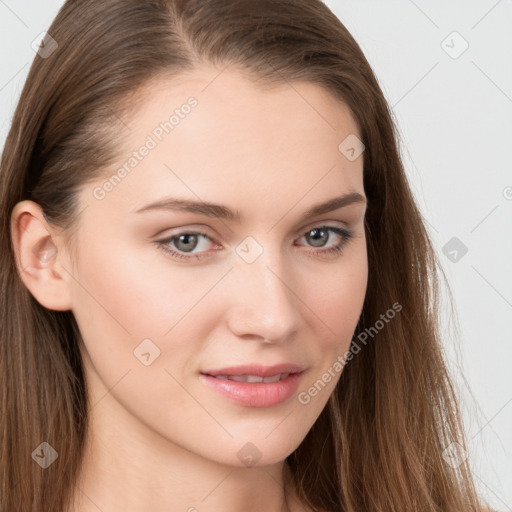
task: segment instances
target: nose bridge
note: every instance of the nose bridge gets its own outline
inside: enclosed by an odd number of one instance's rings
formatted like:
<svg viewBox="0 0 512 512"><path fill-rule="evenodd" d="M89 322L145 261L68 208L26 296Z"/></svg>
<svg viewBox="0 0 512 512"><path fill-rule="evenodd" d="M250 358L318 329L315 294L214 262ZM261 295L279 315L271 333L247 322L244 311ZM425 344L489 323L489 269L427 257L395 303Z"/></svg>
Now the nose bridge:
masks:
<svg viewBox="0 0 512 512"><path fill-rule="evenodd" d="M291 272L288 272L279 249L261 246L260 254L252 261L244 258L244 253L236 259L233 277L236 281L230 320L232 330L239 335L249 334L262 337L270 341L276 341L286 338L292 332L297 329L299 319L298 302L293 293L293 282L291 282ZM255 251L255 247L250 247L251 241L248 241L249 250ZM248 249L241 243L238 249Z"/></svg>

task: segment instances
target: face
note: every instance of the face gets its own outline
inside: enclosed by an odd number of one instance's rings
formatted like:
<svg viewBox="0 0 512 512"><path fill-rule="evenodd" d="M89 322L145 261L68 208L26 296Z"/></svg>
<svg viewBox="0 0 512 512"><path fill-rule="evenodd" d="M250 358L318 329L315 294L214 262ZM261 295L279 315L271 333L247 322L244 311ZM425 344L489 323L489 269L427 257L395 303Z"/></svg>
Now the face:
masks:
<svg viewBox="0 0 512 512"><path fill-rule="evenodd" d="M142 104L124 124L119 162L107 170L105 177L82 188L80 195L82 213L77 237L78 259L73 261L72 308L82 334L88 388L93 405L108 393L118 412L118 424L220 463L238 466L250 464L266 465L282 460L297 448L323 409L341 374L334 364L348 349L362 308L367 282L367 259L364 220L363 155L349 159L338 147L348 136L361 136L348 108L320 87L306 82L262 90L235 71L204 68L175 80L155 81L141 93ZM350 194L349 198L321 210L314 207ZM321 379L315 394L307 391ZM260 382L263 375L279 382ZM321 378L330 369L330 380Z"/></svg>

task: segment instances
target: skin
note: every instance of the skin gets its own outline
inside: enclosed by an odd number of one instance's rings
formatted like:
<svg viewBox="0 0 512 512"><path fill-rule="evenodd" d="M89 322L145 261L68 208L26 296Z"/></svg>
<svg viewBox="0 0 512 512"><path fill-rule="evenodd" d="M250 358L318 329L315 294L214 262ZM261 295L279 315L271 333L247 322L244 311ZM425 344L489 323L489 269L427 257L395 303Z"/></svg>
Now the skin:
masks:
<svg viewBox="0 0 512 512"><path fill-rule="evenodd" d="M300 444L320 414L339 379L340 372L305 406L296 397L313 385L349 346L363 306L368 274L364 226L365 202L357 203L301 221L300 217L313 205L350 192L363 193L363 156L350 162L337 147L350 134L360 134L347 106L313 83L302 82L262 90L232 66L222 71L204 66L175 80L155 80L139 93L142 103L125 122L118 162L104 172L108 179L171 113L193 95L199 103L104 199L96 199L92 191L105 183L105 177L87 185L80 191L81 212L75 260L61 232L46 222L38 205L29 200L17 203L12 215L12 233L22 280L41 305L53 310L72 310L81 331L90 410L90 432L77 495L79 511L260 511L309 510L298 502L294 489L283 487L288 468L284 461ZM306 367L295 396L270 408L239 406L206 386L199 378L199 371L255 362L267 365L290 361ZM181 211L153 211L142 214L133 213L142 206L168 196L219 203L241 212L242 223ZM157 247L155 241L196 230L206 233L192 252L210 256L189 261L172 258ZM339 253L322 256L321 252L342 242L342 237L328 230L321 247L311 241L312 229L326 225L350 229L354 234ZM142 364L133 352L148 337L161 352L149 366ZM264 252L249 264L235 250L250 235ZM248 468L236 454L250 441L262 453L256 464Z"/></svg>

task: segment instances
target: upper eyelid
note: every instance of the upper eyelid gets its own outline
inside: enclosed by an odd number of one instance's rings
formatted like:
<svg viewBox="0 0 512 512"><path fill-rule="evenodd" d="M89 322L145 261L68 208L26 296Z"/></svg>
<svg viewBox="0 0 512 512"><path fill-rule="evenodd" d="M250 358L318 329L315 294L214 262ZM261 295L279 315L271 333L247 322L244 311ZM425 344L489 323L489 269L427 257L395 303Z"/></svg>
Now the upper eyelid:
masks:
<svg viewBox="0 0 512 512"><path fill-rule="evenodd" d="M300 229L298 237L300 238L309 232L315 229L322 228L320 227L328 228L329 232L338 236L344 236L331 229L334 228L341 229L348 232L349 236L353 238L353 231L347 227L341 227L337 225L333 225L328 222L314 223ZM162 242L170 241L178 237L183 234L196 234L196 235L208 238L213 243L221 244L215 237L211 236L204 230L200 228L191 228L189 229L184 229L160 239L159 241Z"/></svg>
<svg viewBox="0 0 512 512"><path fill-rule="evenodd" d="M350 223L337 220L320 220L308 223L297 229L296 232L298 236L302 236L306 233L314 229L321 227L335 227L347 230L350 230ZM163 237L166 239L176 237L182 234L193 233L198 233L202 235L205 235L212 240L217 241L217 236L208 234L209 228L201 226L202 227L178 228L173 228L179 230L174 233ZM342 224L340 225L336 224L334 223Z"/></svg>

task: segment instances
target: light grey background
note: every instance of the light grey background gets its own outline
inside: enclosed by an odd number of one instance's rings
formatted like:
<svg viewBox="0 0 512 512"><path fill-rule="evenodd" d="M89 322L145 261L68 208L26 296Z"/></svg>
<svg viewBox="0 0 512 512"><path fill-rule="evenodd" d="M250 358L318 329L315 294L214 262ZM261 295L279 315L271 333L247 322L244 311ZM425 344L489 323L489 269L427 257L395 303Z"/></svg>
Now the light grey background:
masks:
<svg viewBox="0 0 512 512"><path fill-rule="evenodd" d="M445 315L446 350L451 369L462 398L469 454L480 493L499 511L512 510L512 138L512 0L453 1L399 0L326 0L327 4L339 17L361 46L376 74L393 111L401 136L403 158L414 191L450 283L458 313L459 337L454 336L456 320ZM4 143L13 111L34 54L31 44L49 25L63 2L59 0L0 0L0 148ZM443 249L454 236L459 248L448 247ZM467 247L467 253L461 256L460 243Z"/></svg>

